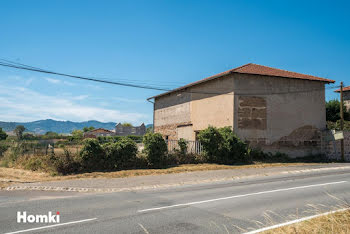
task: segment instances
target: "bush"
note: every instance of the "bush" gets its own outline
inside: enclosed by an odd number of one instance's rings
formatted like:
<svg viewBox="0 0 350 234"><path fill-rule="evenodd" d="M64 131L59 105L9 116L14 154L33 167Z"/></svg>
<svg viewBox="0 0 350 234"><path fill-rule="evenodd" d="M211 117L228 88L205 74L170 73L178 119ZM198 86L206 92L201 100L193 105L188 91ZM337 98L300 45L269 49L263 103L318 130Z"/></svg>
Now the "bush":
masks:
<svg viewBox="0 0 350 234"><path fill-rule="evenodd" d="M233 132L230 127L219 128L211 127L211 126L204 130L199 133L198 138L202 145L207 157L208 161L214 163L232 164L246 162L250 161L249 156L248 148L247 144L240 140Z"/></svg>
<svg viewBox="0 0 350 234"><path fill-rule="evenodd" d="M146 152L147 159L150 165L157 168L164 167L166 163L166 159L167 147L166 143L161 134L157 133L147 133L143 138L144 148L145 154Z"/></svg>
<svg viewBox="0 0 350 234"><path fill-rule="evenodd" d="M224 128L220 128L219 131L223 138L223 143L219 149L219 163L232 164L239 162L238 163L246 162L250 161L249 158L248 149L248 145L242 141L233 132L230 127L226 127Z"/></svg>
<svg viewBox="0 0 350 234"><path fill-rule="evenodd" d="M10 146L8 143L9 142L4 141L0 141L0 156L1 158L6 151L7 151Z"/></svg>
<svg viewBox="0 0 350 234"><path fill-rule="evenodd" d="M28 158L24 164L24 169L28 170L35 171L41 170L45 168L44 163L40 157L34 156L29 158Z"/></svg>
<svg viewBox="0 0 350 234"><path fill-rule="evenodd" d="M180 148L180 152L182 155L186 155L187 153L188 143L185 139L181 138L178 140L178 144Z"/></svg>
<svg viewBox="0 0 350 234"><path fill-rule="evenodd" d="M104 168L105 164L105 159L104 152L102 148L97 139L85 139L83 142L83 147L78 157L78 160L84 170L89 171L100 170Z"/></svg>
<svg viewBox="0 0 350 234"><path fill-rule="evenodd" d="M68 149L64 148L64 154L59 156L52 154L50 156L50 160L51 166L54 171L64 175L78 172L81 170L81 166L76 157L74 157L70 151Z"/></svg>
<svg viewBox="0 0 350 234"><path fill-rule="evenodd" d="M12 167L15 163L18 158L23 155L24 150L24 144L20 142L14 142L12 146L8 147L8 151L4 152L2 159L1 157L1 163L0 165L4 167Z"/></svg>
<svg viewBox="0 0 350 234"><path fill-rule="evenodd" d="M135 163L137 151L137 147L135 142L129 138L125 137L124 136L121 140L114 143L107 143L103 145L103 149L105 153L106 168L111 169L126 169L131 167L135 165L132 164Z"/></svg>
<svg viewBox="0 0 350 234"><path fill-rule="evenodd" d="M207 157L208 162L218 162L218 151L223 141L223 138L217 128L209 126L208 128L202 131L198 134L198 139L202 145Z"/></svg>
<svg viewBox="0 0 350 234"><path fill-rule="evenodd" d="M6 140L6 139L8 136L5 131L4 132L2 128L0 128L0 142L2 140Z"/></svg>

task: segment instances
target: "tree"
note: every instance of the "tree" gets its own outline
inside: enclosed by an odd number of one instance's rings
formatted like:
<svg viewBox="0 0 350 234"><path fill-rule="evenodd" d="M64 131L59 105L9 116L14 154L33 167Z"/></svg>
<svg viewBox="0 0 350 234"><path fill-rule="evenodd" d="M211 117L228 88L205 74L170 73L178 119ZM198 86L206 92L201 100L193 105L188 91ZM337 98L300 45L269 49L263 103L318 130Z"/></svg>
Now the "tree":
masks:
<svg viewBox="0 0 350 234"><path fill-rule="evenodd" d="M74 140L79 140L83 138L83 131L81 130L73 130L72 132L72 136Z"/></svg>
<svg viewBox="0 0 350 234"><path fill-rule="evenodd" d="M105 160L103 148L102 148L97 139L85 139L83 142L83 147L78 156L78 160L82 166L84 170L90 171L99 170L103 169L105 165ZM74 131L78 131L82 132L81 130L76 130Z"/></svg>
<svg viewBox="0 0 350 234"><path fill-rule="evenodd" d="M125 122L122 124L122 126L127 127L132 127L133 125L131 123Z"/></svg>
<svg viewBox="0 0 350 234"><path fill-rule="evenodd" d="M85 127L83 128L83 132L86 132L91 131L95 129L93 126L89 126L91 127Z"/></svg>
<svg viewBox="0 0 350 234"><path fill-rule="evenodd" d="M49 131L47 132L46 132L43 138L46 139L54 139L59 137L59 134L55 132Z"/></svg>
<svg viewBox="0 0 350 234"><path fill-rule="evenodd" d="M165 166L166 162L167 145L161 134L157 133L146 133L143 138L144 147L145 153L146 151L147 158L151 166L158 168Z"/></svg>
<svg viewBox="0 0 350 234"><path fill-rule="evenodd" d="M23 137L23 132L26 130L24 126L22 125L18 125L14 130L14 131L16 135L18 140L21 140Z"/></svg>
<svg viewBox="0 0 350 234"><path fill-rule="evenodd" d="M6 139L8 135L7 136L6 132L3 131L1 127L0 130L0 140L6 140Z"/></svg>
<svg viewBox="0 0 350 234"><path fill-rule="evenodd" d="M331 100L327 102L326 103L326 120L328 121L335 122L338 120L340 120L340 101L336 100ZM343 106L344 114L344 119L348 121L349 119L350 121L350 114L345 107L346 106Z"/></svg>

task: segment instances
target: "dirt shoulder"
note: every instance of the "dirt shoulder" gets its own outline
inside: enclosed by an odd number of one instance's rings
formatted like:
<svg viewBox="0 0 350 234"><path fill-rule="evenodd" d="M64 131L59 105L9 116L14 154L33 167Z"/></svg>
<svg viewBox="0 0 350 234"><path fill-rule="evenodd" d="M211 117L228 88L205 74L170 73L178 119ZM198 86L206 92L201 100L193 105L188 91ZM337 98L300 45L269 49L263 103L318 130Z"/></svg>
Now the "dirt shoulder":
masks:
<svg viewBox="0 0 350 234"><path fill-rule="evenodd" d="M208 164L186 164L168 168L164 169L144 169L126 170L110 172L95 172L78 174L62 176L53 176L48 173L43 172L39 172L21 169L0 167L0 187L5 187L15 183L19 184L23 183L24 184L36 182L51 181L69 180L73 179L96 178L121 178L139 176L168 174L199 171L216 170L234 169L255 168L276 167L289 166L312 165L319 165L316 163L311 164L301 163L260 163L258 164L247 165L233 166L228 165Z"/></svg>
<svg viewBox="0 0 350 234"><path fill-rule="evenodd" d="M121 189L125 187L156 186L172 184L188 184L200 182L219 181L250 176L290 173L306 170L333 169L344 167L350 167L350 164L341 164L335 163L329 164L311 163L259 163L250 165L234 166L211 164L189 164L163 169L151 169L129 170L110 172L96 172L62 176L53 176L47 173L27 171L29 170L9 168L0 168L0 187L4 188L10 186L15 186L23 188L36 187L38 190L45 187L48 190L59 187L66 189L75 188L79 189L90 188L104 189L109 188Z"/></svg>

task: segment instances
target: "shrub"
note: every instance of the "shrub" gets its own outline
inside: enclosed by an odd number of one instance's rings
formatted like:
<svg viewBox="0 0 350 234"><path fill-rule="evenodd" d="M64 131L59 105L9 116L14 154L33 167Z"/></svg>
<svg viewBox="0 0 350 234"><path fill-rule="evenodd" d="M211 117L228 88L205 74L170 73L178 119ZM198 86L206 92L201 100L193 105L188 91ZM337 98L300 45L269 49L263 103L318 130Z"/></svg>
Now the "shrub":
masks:
<svg viewBox="0 0 350 234"><path fill-rule="evenodd" d="M248 148L247 144L240 140L233 132L230 127L226 127L224 128L220 128L219 131L222 136L223 140L223 144L222 142L220 149L219 147L219 163L232 164L237 163L248 162L249 160Z"/></svg>
<svg viewBox="0 0 350 234"><path fill-rule="evenodd" d="M98 141L99 140L93 139L85 139L83 142L83 147L79 155L78 160L84 170L91 171L96 170L100 170L104 168L105 162L104 152L101 146Z"/></svg>
<svg viewBox="0 0 350 234"><path fill-rule="evenodd" d="M20 142L14 142L12 146L9 147L7 151L3 154L3 156L1 160L1 166L6 167L12 167L15 163L18 158L23 155L24 150L24 144Z"/></svg>
<svg viewBox="0 0 350 234"><path fill-rule="evenodd" d="M124 136L121 140L114 143L107 143L103 145L103 149L105 153L106 168L111 169L126 169L132 167L135 162L136 158L137 151L137 147L135 142L129 138L125 137Z"/></svg>
<svg viewBox="0 0 350 234"><path fill-rule="evenodd" d="M153 167L159 168L160 167L164 167L166 163L166 159L167 147L166 143L161 134L157 133L148 133L143 137L144 149L145 153L146 153L149 164Z"/></svg>
<svg viewBox="0 0 350 234"><path fill-rule="evenodd" d="M6 140L6 139L8 136L5 131L4 132L2 128L0 128L0 142L2 140Z"/></svg>
<svg viewBox="0 0 350 234"><path fill-rule="evenodd" d="M54 171L64 175L67 174L78 172L81 170L81 166L79 162L77 162L77 160L68 149L64 148L63 147L64 151L63 155L55 155L54 153L50 155L50 161L52 168Z"/></svg>
<svg viewBox="0 0 350 234"><path fill-rule="evenodd" d="M39 157L33 156L29 158L28 158L24 164L24 169L35 171L41 170L44 169L45 166L42 164L44 164L41 158Z"/></svg>
<svg viewBox="0 0 350 234"><path fill-rule="evenodd" d="M188 143L185 139L181 138L178 140L178 144L180 148L180 153L184 155L187 153Z"/></svg>
<svg viewBox="0 0 350 234"><path fill-rule="evenodd" d="M202 131L198 134L198 139L202 145L207 157L208 162L218 162L218 151L223 141L223 138L217 128L209 126L208 128Z"/></svg>
<svg viewBox="0 0 350 234"><path fill-rule="evenodd" d="M233 132L230 127L220 128L216 128L211 126L204 130L199 133L198 138L201 143L206 154L207 158L209 162L229 164L240 163L249 161L249 157L248 148L247 144L240 140Z"/></svg>
<svg viewBox="0 0 350 234"><path fill-rule="evenodd" d="M10 147L8 143L4 141L0 141L0 157L2 157L4 153L5 152L6 152L9 147Z"/></svg>

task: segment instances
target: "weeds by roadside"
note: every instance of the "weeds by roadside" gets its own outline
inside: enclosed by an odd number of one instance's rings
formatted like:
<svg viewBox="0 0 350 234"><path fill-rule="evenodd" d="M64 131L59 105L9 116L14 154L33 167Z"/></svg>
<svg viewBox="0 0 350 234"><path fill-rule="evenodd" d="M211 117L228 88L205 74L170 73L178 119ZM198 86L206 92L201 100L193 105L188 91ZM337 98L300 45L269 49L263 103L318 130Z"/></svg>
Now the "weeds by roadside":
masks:
<svg viewBox="0 0 350 234"><path fill-rule="evenodd" d="M326 215L321 215L321 216L297 223L281 227L262 232L264 234L273 234L298 233L302 234L321 233L329 233L346 234L350 233L350 208L344 208L340 211Z"/></svg>

